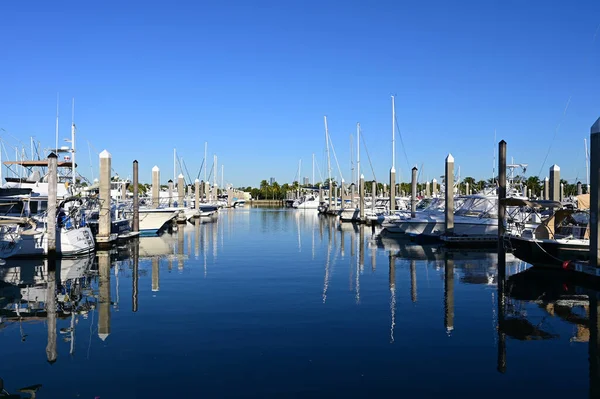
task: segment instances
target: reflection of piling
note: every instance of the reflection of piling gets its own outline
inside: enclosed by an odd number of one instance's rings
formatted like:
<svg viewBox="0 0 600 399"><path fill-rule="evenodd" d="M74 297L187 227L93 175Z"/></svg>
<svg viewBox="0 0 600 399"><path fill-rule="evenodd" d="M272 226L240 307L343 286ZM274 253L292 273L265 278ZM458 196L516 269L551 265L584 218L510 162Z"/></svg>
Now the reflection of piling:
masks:
<svg viewBox="0 0 600 399"><path fill-rule="evenodd" d="M184 237L185 225L180 225L177 232L178 240L178 268L179 270L183 270L184 264L184 259L183 261L184 253Z"/></svg>
<svg viewBox="0 0 600 399"><path fill-rule="evenodd" d="M110 193L111 189L111 154L104 150L99 154L100 162L100 171L99 182L100 186L99 191L100 205L98 229L98 233L96 239L98 243L105 243L110 242L111 226L111 197Z"/></svg>
<svg viewBox="0 0 600 399"><path fill-rule="evenodd" d="M138 305L138 294L139 272L139 239L134 239L132 250L133 254L133 266L132 285L133 283L132 292L132 311L137 313Z"/></svg>
<svg viewBox="0 0 600 399"><path fill-rule="evenodd" d="M359 227L359 267L362 272L364 269L365 247L364 230L364 226L362 223Z"/></svg>
<svg viewBox="0 0 600 399"><path fill-rule="evenodd" d="M454 233L454 159L450 153L446 158L445 167L445 234L448 236L452 236Z"/></svg>
<svg viewBox="0 0 600 399"><path fill-rule="evenodd" d="M411 259L410 263L411 283L411 298L412 302L417 302L417 288L416 267L416 261Z"/></svg>
<svg viewBox="0 0 600 399"><path fill-rule="evenodd" d="M201 219L197 218L194 221L195 232L194 233L194 244L195 242L194 254L196 258L199 257L200 241L200 220Z"/></svg>
<svg viewBox="0 0 600 399"><path fill-rule="evenodd" d="M108 337L111 331L111 300L110 277L110 256L108 252L104 251L97 254L98 259L99 279L99 287L98 336L103 342Z"/></svg>
<svg viewBox="0 0 600 399"><path fill-rule="evenodd" d="M46 349L47 361L50 363L54 363L57 358L57 352L56 343L57 339L56 324L56 268L55 259L53 259L52 264L48 263L48 280L46 296L47 327L47 345Z"/></svg>
<svg viewBox="0 0 600 399"><path fill-rule="evenodd" d="M139 186L138 188L139 180L138 161L134 159L133 164L133 225L132 227L134 232L139 232Z"/></svg>
<svg viewBox="0 0 600 399"><path fill-rule="evenodd" d="M390 301L390 314L391 318L390 335L390 342L393 343L394 341L395 317L396 298L395 291L395 258L390 251L389 256L389 279Z"/></svg>
<svg viewBox="0 0 600 399"><path fill-rule="evenodd" d="M371 267L373 272L377 271L376 270L376 255L377 251L374 245L371 249Z"/></svg>
<svg viewBox="0 0 600 399"><path fill-rule="evenodd" d="M153 257L152 260L152 291L154 292L158 292L160 288L159 285L159 258L157 257Z"/></svg>
<svg viewBox="0 0 600 399"><path fill-rule="evenodd" d="M454 327L454 263L452 258L450 254L446 254L445 263L444 288L444 299L445 319L445 323L446 331L449 335L453 331Z"/></svg>
<svg viewBox="0 0 600 399"><path fill-rule="evenodd" d="M411 218L415 218L416 216L417 191L417 174L418 170L416 166L412 168L411 185Z"/></svg>
<svg viewBox="0 0 600 399"><path fill-rule="evenodd" d="M598 301L596 294L596 292L592 291L589 294L590 301L589 312L590 333L589 344L589 358L590 398L596 398L600 397L600 325Z"/></svg>
<svg viewBox="0 0 600 399"><path fill-rule="evenodd" d="M590 197L590 266L600 267L600 236L599 232L600 216L600 128L600 117L594 124L591 129L590 140L590 153L591 157L590 164L590 186L591 190Z"/></svg>

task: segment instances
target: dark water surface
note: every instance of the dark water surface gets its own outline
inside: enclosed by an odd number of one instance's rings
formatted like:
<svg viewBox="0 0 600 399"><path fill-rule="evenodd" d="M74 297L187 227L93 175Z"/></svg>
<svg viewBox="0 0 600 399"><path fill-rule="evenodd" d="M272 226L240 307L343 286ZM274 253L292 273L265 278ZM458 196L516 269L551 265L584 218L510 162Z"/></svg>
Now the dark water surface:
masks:
<svg viewBox="0 0 600 399"><path fill-rule="evenodd" d="M10 261L0 268L0 350L1 358L0 375L8 392L14 393L20 388L41 383L37 398L229 398L348 397L577 398L598 397L598 320L595 293L589 307L587 290L556 278L540 281L524 263L508 256L505 306L499 306L496 272L497 256L486 252L451 251L435 246L420 246L392 238L373 236L370 226L356 227L306 211L246 208L221 211L218 219L179 227L179 231L156 238L142 238L114 251L86 259L60 261L56 277L49 275L44 261ZM46 293L55 287L58 293L55 301Z"/></svg>

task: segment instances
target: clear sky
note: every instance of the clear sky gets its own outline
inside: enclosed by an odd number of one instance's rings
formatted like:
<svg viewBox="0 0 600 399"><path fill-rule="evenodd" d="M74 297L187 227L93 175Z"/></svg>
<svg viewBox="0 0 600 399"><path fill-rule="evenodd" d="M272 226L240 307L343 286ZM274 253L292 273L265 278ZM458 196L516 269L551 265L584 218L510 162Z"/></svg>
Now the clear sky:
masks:
<svg viewBox="0 0 600 399"><path fill-rule="evenodd" d="M204 143L208 141L209 169L216 153L220 172L223 164L226 184L259 186L260 181L274 176L279 183L293 181L302 158L302 176L311 176L313 152L322 174L326 175L323 115L327 115L331 137L345 179L350 180L350 138L360 121L377 180L387 180L391 161L391 94L396 96L397 117L405 150L397 137L396 166L405 182L410 166L422 167L421 180L442 175L445 155L452 153L463 175L482 179L492 177L494 137L508 141L508 154L516 162L529 163L528 175L545 177L551 163L560 165L563 178L585 180L584 138L600 113L600 3L596 1L302 1L79 1L0 1L0 119L0 136L13 157L15 146L28 145L32 135L47 148L54 146L56 98L60 92L60 138L70 138L71 98L75 98L75 122L78 128L78 171L89 178L98 171L98 153L106 148L113 155L113 167L121 176L131 175L131 161L139 160L141 181L150 182L151 167L159 165L163 182L173 177L173 147L182 156L193 179L197 176L204 154ZM374 176L362 145L361 164L367 180ZM332 171L339 176L333 155Z"/></svg>

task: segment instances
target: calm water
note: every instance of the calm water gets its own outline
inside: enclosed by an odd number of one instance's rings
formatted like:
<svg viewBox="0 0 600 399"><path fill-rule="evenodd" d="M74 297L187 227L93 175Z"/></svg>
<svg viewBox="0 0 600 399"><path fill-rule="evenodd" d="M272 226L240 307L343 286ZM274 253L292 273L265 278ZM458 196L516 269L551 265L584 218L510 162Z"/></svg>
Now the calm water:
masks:
<svg viewBox="0 0 600 399"><path fill-rule="evenodd" d="M43 261L11 261L0 268L0 304L3 309L0 327L1 378L11 394L22 387L41 384L36 398L215 398L238 397L274 398L295 397L478 397L495 398L588 398L598 386L597 350L598 340L596 302L589 308L584 289L560 280L535 278L525 265L509 256L506 270L510 277L504 307L499 307L495 255L484 252L449 251L435 246L424 247L397 240L373 236L370 227L354 227L304 211L247 208L222 211L216 220L180 227L179 231L156 238L145 238L114 251L86 259L61 261L56 276L48 275ZM46 297L49 288L58 292L56 301Z"/></svg>

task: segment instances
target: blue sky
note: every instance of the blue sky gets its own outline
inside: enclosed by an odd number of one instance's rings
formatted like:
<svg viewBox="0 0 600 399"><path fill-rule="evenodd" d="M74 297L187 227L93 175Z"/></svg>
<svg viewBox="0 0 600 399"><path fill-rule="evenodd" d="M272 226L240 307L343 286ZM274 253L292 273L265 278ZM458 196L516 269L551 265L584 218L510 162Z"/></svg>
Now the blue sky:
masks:
<svg viewBox="0 0 600 399"><path fill-rule="evenodd" d="M28 144L32 135L46 147L54 146L56 97L60 93L60 139L70 137L71 98L75 97L79 171L87 177L98 173L98 153L106 148L113 156L113 168L122 176L131 175L131 161L139 160L142 180L150 183L151 167L159 165L164 183L173 175L173 147L182 156L193 179L197 176L204 154L204 141L208 142L209 166L217 153L219 174L223 164L226 184L258 186L261 180L275 177L280 183L293 181L302 158L302 176L312 176L311 161L313 152L323 175L326 171L323 116L327 114L331 136L345 180L350 179L350 138L360 121L376 178L387 181L391 160L391 94L396 96L397 117L408 159L397 138L396 164L404 181L408 180L408 168L422 165L422 179L441 176L446 154L452 153L463 177L491 178L494 137L508 141L508 156L530 165L527 174L545 176L551 164L560 164L563 178L585 180L584 138L600 113L600 32L600 2L516 1L253 1L204 1L0 2L0 15L0 135L7 147ZM363 145L360 158L367 179L373 176ZM332 157L333 174L339 175Z"/></svg>

